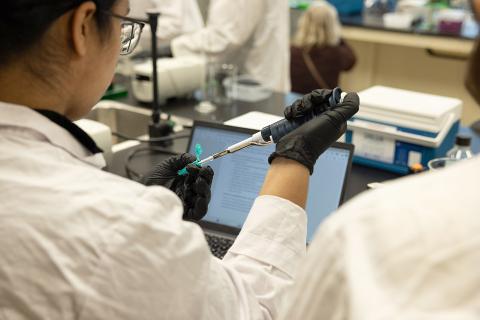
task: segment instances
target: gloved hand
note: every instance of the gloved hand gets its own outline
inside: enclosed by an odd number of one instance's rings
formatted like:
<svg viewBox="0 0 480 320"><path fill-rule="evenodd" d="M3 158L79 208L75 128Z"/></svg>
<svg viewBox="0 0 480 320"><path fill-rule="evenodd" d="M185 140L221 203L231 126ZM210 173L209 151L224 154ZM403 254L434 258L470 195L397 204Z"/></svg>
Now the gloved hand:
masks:
<svg viewBox="0 0 480 320"><path fill-rule="evenodd" d="M211 186L214 174L213 170L209 166L201 168L194 165L188 165L196 160L195 156L185 153L181 155L171 157L156 166L153 170L142 182L148 186L155 185L159 185L164 186L176 193L178 197L182 200L184 208L184 214L183 218L186 220L199 220L203 218L207 212L208 206L211 196ZM177 172L185 167L187 166L188 175L179 176Z"/></svg>
<svg viewBox="0 0 480 320"><path fill-rule="evenodd" d="M313 109L318 114L322 113L330 109L329 100L334 90L326 89L318 89L313 91L309 94L304 95L301 99L296 100L292 105L286 107L284 111L285 118L289 120L300 117L303 117L304 115L310 113Z"/></svg>
<svg viewBox="0 0 480 320"><path fill-rule="evenodd" d="M319 156L335 142L340 138L347 128L347 120L357 113L359 109L359 96L355 93L348 93L342 102L333 107L329 107L328 100L333 91L329 90L315 90L285 109L285 118L290 119L301 117L315 109L319 113L323 113L280 139L276 146L276 151L269 156L269 164L277 157L282 157L297 161L306 167L312 175L315 163Z"/></svg>

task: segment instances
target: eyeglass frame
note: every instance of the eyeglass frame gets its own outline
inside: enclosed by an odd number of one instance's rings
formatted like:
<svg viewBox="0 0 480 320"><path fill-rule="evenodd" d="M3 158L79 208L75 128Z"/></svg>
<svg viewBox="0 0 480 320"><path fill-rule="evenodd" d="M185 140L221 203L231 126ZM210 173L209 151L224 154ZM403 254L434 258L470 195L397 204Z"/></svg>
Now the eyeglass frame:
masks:
<svg viewBox="0 0 480 320"><path fill-rule="evenodd" d="M113 13L109 11L102 11L102 13L106 14L115 18L120 19L124 22L122 22L122 28L125 23L130 23L134 26L136 24L140 26L140 31L138 35L138 39L134 47L130 49L130 45L132 42L134 38L130 39L129 42L129 51L126 53L122 53L121 51L120 55L128 55L132 53L135 49L139 42L144 28L148 23L148 21L124 16ZM133 27L132 32L136 29Z"/></svg>
<svg viewBox="0 0 480 320"><path fill-rule="evenodd" d="M142 32L145 26L145 25L149 24L149 21L140 19L132 18L116 14L110 11L106 10L99 10L100 13L108 15L115 18L123 20L123 24L126 22L130 23L134 26L136 24L140 26L140 31L138 35L138 40L135 45L132 49L129 48L129 52L125 53L120 53L120 55L129 55L134 51L140 40ZM67 11L71 10L78 6L84 2L88 1L90 0L78 0L71 3L66 3L68 4L57 13L60 15ZM130 44L134 38L129 40ZM135 29L133 27L133 32ZM36 4L39 5L41 4Z"/></svg>

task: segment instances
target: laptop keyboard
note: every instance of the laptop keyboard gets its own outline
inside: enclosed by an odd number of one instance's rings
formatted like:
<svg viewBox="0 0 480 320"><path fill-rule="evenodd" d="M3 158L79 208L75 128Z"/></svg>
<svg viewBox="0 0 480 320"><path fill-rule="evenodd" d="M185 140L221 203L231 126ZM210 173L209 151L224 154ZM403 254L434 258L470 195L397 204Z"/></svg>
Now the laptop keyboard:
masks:
<svg viewBox="0 0 480 320"><path fill-rule="evenodd" d="M205 234L208 243L211 251L214 256L220 259L224 257L226 253L232 245L234 241L231 239L226 238L209 234Z"/></svg>

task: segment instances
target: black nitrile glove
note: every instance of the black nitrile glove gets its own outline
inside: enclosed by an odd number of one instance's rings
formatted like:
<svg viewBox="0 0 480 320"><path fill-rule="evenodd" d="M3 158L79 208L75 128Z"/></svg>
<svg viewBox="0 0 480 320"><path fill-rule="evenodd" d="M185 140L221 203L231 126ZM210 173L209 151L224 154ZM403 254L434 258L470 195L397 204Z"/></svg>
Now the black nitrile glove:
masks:
<svg viewBox="0 0 480 320"><path fill-rule="evenodd" d="M209 166L200 168L195 165L188 165L196 160L195 156L185 153L181 155L171 157L156 166L150 174L143 181L147 186L156 185L164 186L176 193L178 197L182 200L184 208L184 214L183 218L186 220L201 220L207 212L208 206L211 196L210 190L214 174L213 170ZM179 176L177 172L185 167L187 166L188 175Z"/></svg>
<svg viewBox="0 0 480 320"><path fill-rule="evenodd" d="M304 95L301 99L296 100L293 104L285 108L284 113L286 119L290 120L295 118L302 117L307 114L314 110L317 115L324 112L331 108L329 105L329 100L334 90L326 89L318 89L313 91L309 94Z"/></svg>
<svg viewBox="0 0 480 320"><path fill-rule="evenodd" d="M276 146L276 151L269 156L269 164L277 157L282 157L294 160L307 167L312 175L315 163L319 156L345 133L347 126L347 121L359 111L359 96L355 93L351 93L347 94L342 103L330 108L327 101L332 90L316 90L311 93L298 100L291 106L286 108L285 115L286 119L291 119L305 115L314 108L318 111L326 110L320 115L280 139Z"/></svg>

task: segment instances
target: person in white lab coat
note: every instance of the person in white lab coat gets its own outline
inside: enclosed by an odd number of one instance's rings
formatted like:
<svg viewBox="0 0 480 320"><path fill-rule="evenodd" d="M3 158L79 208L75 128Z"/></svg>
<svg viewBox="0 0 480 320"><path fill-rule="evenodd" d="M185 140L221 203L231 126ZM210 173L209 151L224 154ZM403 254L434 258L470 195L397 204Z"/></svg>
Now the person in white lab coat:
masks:
<svg viewBox="0 0 480 320"><path fill-rule="evenodd" d="M146 12L149 10L153 10L157 11L161 14L159 18L157 36L161 40L170 40L180 35L194 32L201 29L204 25L203 17L198 6L197 0L136 0L131 2L131 16L146 19L147 17ZM148 40L151 32L147 29L145 29L143 38L147 41L142 40L142 43L149 44Z"/></svg>
<svg viewBox="0 0 480 320"><path fill-rule="evenodd" d="M386 184L378 190L366 192L344 206L321 226L309 248L305 265L301 269L288 305L285 305L281 319L342 319L346 320L363 319L402 319L433 320L444 319L467 320L480 319L480 212L479 208L480 156L476 157L440 170L405 178ZM472 95L480 104L480 48L478 39L470 61L470 66L466 84ZM480 0L475 0L476 16L480 17Z"/></svg>
<svg viewBox="0 0 480 320"><path fill-rule="evenodd" d="M140 36L141 24L125 17L130 3L126 0L4 0L0 12L0 155L0 319L275 319L284 296L305 253L306 225L305 205L309 175L318 156L345 131L347 121L358 109L358 96L349 93L343 102L283 138L270 158L271 166L260 195L256 200L241 233L222 261L211 254L201 228L181 218L199 219L206 213L213 173L210 168L189 167L188 176L179 176L176 172L195 158L187 154L173 157L155 167L146 180L148 187L101 170L105 163L100 151L90 137L72 122L89 112L110 83L119 53L129 54ZM322 108L332 92L318 91L306 96L287 109L287 117L298 117L312 108Z"/></svg>
<svg viewBox="0 0 480 320"><path fill-rule="evenodd" d="M212 62L236 64L239 69L240 74L247 74L266 87L279 92L290 92L290 79L289 24L290 26L288 0L210 0L207 23L204 28L193 33L184 35L174 39L171 44L171 50L174 56L194 55L205 56Z"/></svg>

